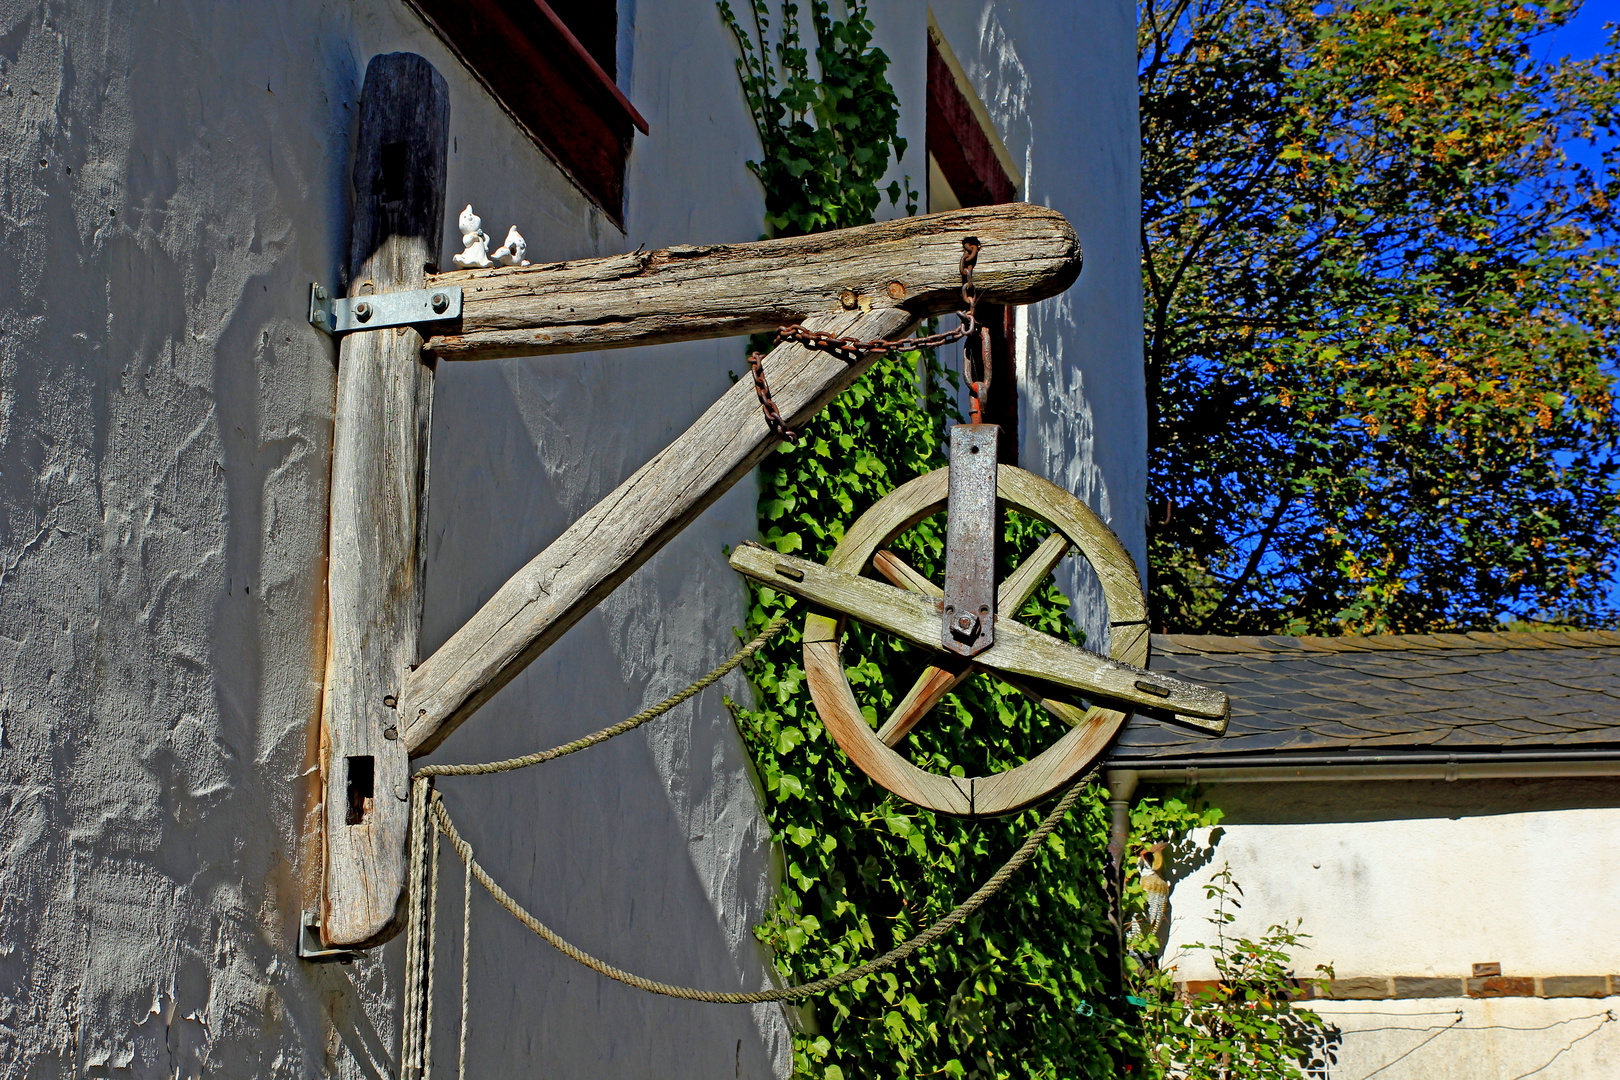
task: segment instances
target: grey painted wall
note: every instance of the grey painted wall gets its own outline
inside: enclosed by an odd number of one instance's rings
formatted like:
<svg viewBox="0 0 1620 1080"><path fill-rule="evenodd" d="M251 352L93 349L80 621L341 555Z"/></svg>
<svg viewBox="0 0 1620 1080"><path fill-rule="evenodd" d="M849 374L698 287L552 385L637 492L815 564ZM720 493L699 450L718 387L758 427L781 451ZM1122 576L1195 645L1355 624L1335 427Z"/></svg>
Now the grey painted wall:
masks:
<svg viewBox="0 0 1620 1080"><path fill-rule="evenodd" d="M450 216L472 201L493 234L516 222L542 260L758 235L762 198L744 163L758 148L732 73L733 46L708 0L623 1L622 83L654 129L633 154L626 234L591 209L397 1L218 4L200 0L0 4L0 510L0 1076L385 1076L393 1072L400 947L350 966L307 966L292 955L299 912L314 901L315 719L322 660L325 524L335 350L304 321L307 283L334 280L347 243L348 150L360 80L370 55L404 48L428 56L451 84ZM762 985L769 965L750 934L772 892L771 855L744 753L719 696L747 691L736 678L643 732L536 772L441 784L460 823L493 874L577 943L654 977L725 987ZM941 4L936 11L1031 176L1031 196L1071 215L1087 248L1081 286L1031 313L1025 345L1026 461L1099 505L1140 553L1142 443L1135 248L1134 128L1128 4L1082 5ZM515 568L691 421L742 365L739 343L725 342L439 369L434 420L426 647L437 645ZM746 483L722 500L449 741L439 760L503 757L595 730L684 685L730 649L744 598L719 549L753 533L753 490ZM558 1076L767 1076L787 1071L787 1020L779 1010L689 1005L639 995L570 965L480 897L474 897L472 1075L540 1067ZM875 6L921 160L923 5L887 0ZM453 1002L441 1000L440 1063L455 1037ZM447 863L446 904L459 905L458 877Z"/></svg>

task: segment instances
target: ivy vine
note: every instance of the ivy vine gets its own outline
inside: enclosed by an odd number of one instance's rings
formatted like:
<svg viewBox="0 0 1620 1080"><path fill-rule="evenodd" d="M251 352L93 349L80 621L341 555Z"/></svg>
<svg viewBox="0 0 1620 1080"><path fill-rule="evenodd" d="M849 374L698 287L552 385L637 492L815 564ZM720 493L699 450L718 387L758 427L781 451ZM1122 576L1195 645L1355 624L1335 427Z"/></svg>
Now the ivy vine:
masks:
<svg viewBox="0 0 1620 1080"><path fill-rule="evenodd" d="M1106 883L1108 816L1100 790L1093 789L999 898L902 968L856 981L803 1009L794 1039L794 1076L822 1080L875 1076L1050 1080L1176 1073L1187 1051L1201 1058L1228 1033L1265 1036L1278 1018L1244 1015L1225 1027L1225 1002L1179 1005L1170 978L1134 940L1124 986ZM849 764L815 714L806 689L798 627L791 623L748 667L756 698L747 708L727 699L764 783L766 816L785 856L785 879L770 918L756 930L787 981L798 983L847 970L916 934L979 884L1036 825L1037 810L990 822L940 816L896 800ZM918 195L908 184L882 181L907 148L899 129L900 106L863 0L846 0L843 19L833 18L827 0L808 0L809 40L793 0L782 0L774 35L767 0L748 0L746 27L727 0L717 0L721 16L739 43L738 73L761 139L762 158L748 165L764 186L766 235L790 235L869 224L885 197L914 214ZM764 542L779 551L825 560L858 515L899 484L944 465L945 426L955 419L956 376L932 353L887 355L760 467L759 527ZM963 684L912 732L905 749L919 767L957 775L993 773L1028 759L1061 735L1054 720L1008 687L982 675ZM905 643L852 626L842 649L849 680L873 725L901 699L931 657ZM1143 841L1184 841L1190 830L1218 823L1221 814L1189 797L1144 798L1132 811L1133 831ZM1042 631L1081 644L1064 596L1049 577L1020 617ZM936 581L943 575L944 538L938 518L922 522L891 547ZM1250 989L1282 987L1291 938L1270 935L1263 972L1230 959L1225 937L1215 957ZM1048 531L1038 522L1009 512L1004 523L1003 573L1031 553ZM755 585L743 638L792 605L788 597ZM1127 919L1143 906L1139 882L1124 891ZM1244 1067L1233 1076L1298 1075ZM1309 1056L1273 1055L1289 1068ZM1286 1029L1300 1044L1310 1025ZM1236 955L1257 945L1239 940Z"/></svg>
<svg viewBox="0 0 1620 1080"><path fill-rule="evenodd" d="M871 1076L979 1078L1113 1076L1127 1063L1142 1061L1137 1025L1110 990L1106 972L1117 969L1105 882L1107 811L1092 792L995 903L901 969L860 980L805 1009L795 1041L795 1075L826 1080ZM798 982L845 970L907 939L978 885L1036 825L1036 811L987 822L938 816L896 800L850 765L822 725L808 698L796 624L757 656L750 671L756 699L750 708L730 703L766 789L766 815L785 855L785 879L772 917L757 930L786 980ZM762 157L749 166L765 187L767 234L787 235L868 224L884 198L915 212L916 191L883 178L907 148L899 133L900 106L864 2L850 0L836 19L825 0L809 0L809 28L801 28L799 4L783 1L774 33L766 0L749 0L746 27L726 0L717 5L739 44L738 74L761 137ZM761 466L758 512L762 541L778 550L824 560L859 514L898 484L944 465L944 431L954 415L955 378L932 353L887 356ZM1060 735L1045 713L999 683L980 677L959 686L913 733L906 750L920 767L962 775L1000 771L1028 758ZM929 658L920 650L854 626L843 647L850 682L873 724L902 698ZM940 580L944 540L938 519L924 522L894 545L913 566ZM1023 616L1041 629L1079 643L1064 597L1048 579ZM1003 556L1014 565L1045 536L1038 522L1008 514ZM753 586L746 636L792 603L769 588Z"/></svg>

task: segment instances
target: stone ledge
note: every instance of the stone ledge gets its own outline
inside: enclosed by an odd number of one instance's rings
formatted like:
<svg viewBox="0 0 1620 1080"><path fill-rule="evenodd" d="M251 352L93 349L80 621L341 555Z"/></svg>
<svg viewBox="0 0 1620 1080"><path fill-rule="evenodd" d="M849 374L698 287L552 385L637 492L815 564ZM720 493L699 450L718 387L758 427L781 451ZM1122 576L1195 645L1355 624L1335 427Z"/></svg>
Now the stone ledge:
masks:
<svg viewBox="0 0 1620 1080"><path fill-rule="evenodd" d="M1536 997L1536 979L1528 977L1495 976L1483 978L1471 978L1467 980L1467 996L1474 998L1514 997Z"/></svg>
<svg viewBox="0 0 1620 1080"><path fill-rule="evenodd" d="M1541 979L1542 989L1539 996L1548 998L1565 997L1575 997L1594 998L1610 996L1613 991L1614 976L1549 976Z"/></svg>
<svg viewBox="0 0 1620 1080"><path fill-rule="evenodd" d="M1393 978L1394 988L1393 997L1397 999L1408 998L1452 998L1464 996L1464 982L1463 978L1401 977Z"/></svg>
<svg viewBox="0 0 1620 1080"><path fill-rule="evenodd" d="M1466 997L1475 999L1509 997L1538 998L1600 998L1620 994L1620 975L1531 976L1452 977L1368 976L1332 980L1323 988L1301 985L1296 996L1301 999L1342 1000L1405 1000ZM1220 989L1218 980L1189 980L1174 984L1179 993L1189 996Z"/></svg>

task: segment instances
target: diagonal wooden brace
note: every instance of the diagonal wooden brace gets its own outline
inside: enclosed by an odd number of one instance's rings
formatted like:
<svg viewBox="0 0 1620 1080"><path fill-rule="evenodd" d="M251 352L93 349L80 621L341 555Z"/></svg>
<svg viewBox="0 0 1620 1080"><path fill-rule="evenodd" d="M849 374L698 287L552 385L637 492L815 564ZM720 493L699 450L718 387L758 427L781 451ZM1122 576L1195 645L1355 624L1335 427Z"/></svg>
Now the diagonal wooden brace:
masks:
<svg viewBox="0 0 1620 1080"><path fill-rule="evenodd" d="M751 380L740 380L693 425L575 523L501 587L491 599L408 678L401 708L404 742L412 754L426 754L767 455L782 441L766 425ZM774 398L790 427L798 428L869 367L875 354L852 365L795 343L775 348L764 361ZM890 308L868 314L825 316L805 321L811 329L865 337L899 335L913 320L903 309Z"/></svg>

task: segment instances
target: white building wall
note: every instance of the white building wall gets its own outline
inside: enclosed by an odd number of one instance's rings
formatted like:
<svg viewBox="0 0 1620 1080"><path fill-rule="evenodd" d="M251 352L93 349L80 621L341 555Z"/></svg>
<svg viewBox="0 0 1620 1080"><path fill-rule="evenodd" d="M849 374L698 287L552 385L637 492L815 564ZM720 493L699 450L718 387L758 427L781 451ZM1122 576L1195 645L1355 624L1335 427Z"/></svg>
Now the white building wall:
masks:
<svg viewBox="0 0 1620 1080"><path fill-rule="evenodd" d="M1080 237L1085 267L1077 283L1064 294L1019 310L1020 465L1079 495L1108 522L1145 572L1146 410L1142 355L1142 300L1140 270L1140 141L1137 110L1135 5L1129 0L1078 3L1062 0L873 0L879 45L896 61L892 79L901 96L908 153L892 174L908 173L918 190L925 188L926 25L930 10L1025 179L1022 199L1064 212ZM1106 648L1107 626L1100 586L1079 560L1067 560L1060 569L1060 586L1077 602L1074 614L1093 647ZM945 358L955 365L957 349Z"/></svg>
<svg viewBox="0 0 1620 1080"><path fill-rule="evenodd" d="M493 232L518 223L540 260L758 236L763 200L744 164L758 149L733 71L734 46L709 0L620 0L624 87L653 127L632 154L625 234L589 206L397 1L24 3L0 8L0 541L0 1076L391 1076L396 1054L400 945L351 966L310 966L293 955L300 912L316 899L316 714L323 658L325 524L335 349L305 322L308 282L336 280L347 251L350 149L361 78L372 54L403 49L426 55L450 83L449 217L472 201ZM771 895L770 852L742 748L715 689L647 730L539 771L440 785L480 857L509 888L580 945L654 977L712 986L761 985L769 966L750 933ZM1031 197L1069 213L1086 244L1087 269L1071 300L1047 301L1030 318L1026 459L1104 508L1140 554L1141 403L1135 279L1134 119L1100 117L1133 97L1126 59L1095 57L1127 42L1128 4L1106 6L952 9L954 46L988 80L1028 74L1023 97L986 88L1030 163ZM425 649L435 647L516 567L689 423L743 365L738 341L439 368L434 414ZM732 491L447 742L436 760L504 757L595 730L682 686L730 650L745 598L720 549L754 533L752 484ZM681 1004L632 992L570 965L479 896L474 898L472 1072L640 1077L785 1075L788 1025L781 1011ZM874 11L900 71L908 134L921 161L923 8L886 0ZM440 1003L440 1068L456 1034L449 994Z"/></svg>
<svg viewBox="0 0 1620 1080"><path fill-rule="evenodd" d="M1309 940L1295 952L1296 972L1308 977L1318 964L1331 964L1338 980L1406 978L1466 979L1475 963L1498 963L1507 978L1620 975L1620 933L1612 914L1620 908L1620 780L1566 779L1542 781L1438 781L1286 783L1210 786L1204 797L1228 813L1226 824L1192 837L1204 854L1172 865L1172 914L1165 962L1176 966L1178 981L1216 978L1209 954L1187 946L1216 941L1204 887L1221 867L1229 867L1243 894L1229 937L1259 938L1271 926L1300 920ZM1538 1067L1575 1036L1588 1032L1620 998L1465 1000L1460 990L1449 998L1323 1002L1323 1011L1346 1031L1335 1076L1361 1077L1434 1035L1434 1043L1379 1076L1510 1078ZM1610 1078L1620 1057L1619 1022L1597 1030L1543 1074L1556 1077Z"/></svg>

